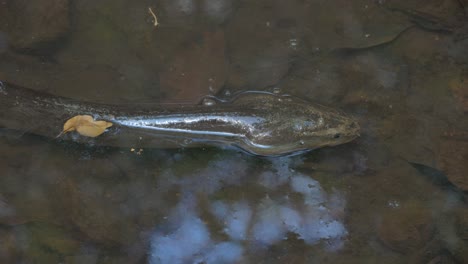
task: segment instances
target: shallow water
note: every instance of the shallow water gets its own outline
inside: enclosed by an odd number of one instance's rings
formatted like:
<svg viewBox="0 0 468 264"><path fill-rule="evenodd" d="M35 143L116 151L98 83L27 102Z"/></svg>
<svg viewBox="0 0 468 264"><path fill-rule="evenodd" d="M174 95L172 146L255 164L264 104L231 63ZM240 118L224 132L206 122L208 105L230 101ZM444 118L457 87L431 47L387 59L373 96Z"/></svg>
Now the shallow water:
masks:
<svg viewBox="0 0 468 264"><path fill-rule="evenodd" d="M315 0L295 1L192 0L128 1L53 0L30 2L16 0L0 2L0 80L73 98L106 103L198 103L204 95L228 95L243 90L275 89L343 110L358 119L362 128L361 137L351 143L291 157L260 158L234 150L211 148L165 150L100 147L57 141L6 128L0 128L0 262L5 263L437 263L468 263L468 212L465 192L468 188L468 52L468 8L464 0L428 1ZM155 26L150 7L160 24Z"/></svg>

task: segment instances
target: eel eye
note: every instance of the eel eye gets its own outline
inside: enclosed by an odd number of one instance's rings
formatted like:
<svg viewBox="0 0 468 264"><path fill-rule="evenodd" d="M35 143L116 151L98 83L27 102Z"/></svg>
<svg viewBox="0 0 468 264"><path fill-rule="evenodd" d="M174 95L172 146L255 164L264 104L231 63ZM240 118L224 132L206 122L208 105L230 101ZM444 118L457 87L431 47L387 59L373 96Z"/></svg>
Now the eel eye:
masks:
<svg viewBox="0 0 468 264"><path fill-rule="evenodd" d="M334 135L333 138L336 139L340 138L341 136L342 135L338 133Z"/></svg>

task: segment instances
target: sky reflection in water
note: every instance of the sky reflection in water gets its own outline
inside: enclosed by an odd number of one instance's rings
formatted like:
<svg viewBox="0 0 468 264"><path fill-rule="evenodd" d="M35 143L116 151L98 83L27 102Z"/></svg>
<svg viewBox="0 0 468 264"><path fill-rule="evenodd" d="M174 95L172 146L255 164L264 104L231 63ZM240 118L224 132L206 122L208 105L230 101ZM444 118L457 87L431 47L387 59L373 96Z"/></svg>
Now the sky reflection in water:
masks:
<svg viewBox="0 0 468 264"><path fill-rule="evenodd" d="M181 189L181 198L179 202L172 210L162 227L158 228L151 237L150 263L184 263L188 261L210 263L233 263L242 260L245 252L259 247L266 248L286 238L288 232L294 233L307 244L312 245L323 239L327 239L327 250L335 250L341 248L342 238L347 235L347 231L338 212L344 211L345 204L344 197L338 192L327 193L321 186L319 182L306 175L295 171L290 168L292 164L299 162L293 158L284 158L274 161L273 170L265 171L257 175L249 175L246 162L241 158L216 159L203 170L185 178L167 177L173 180L170 184ZM199 205L196 194L201 193L208 195L215 193L225 186L234 185L241 186L243 181L247 179L251 181L252 177L256 177L255 182L277 193L280 191L280 196L271 197L267 195L259 201L240 199L236 201L215 200L210 202L208 210L222 230L227 239L221 239L218 234L211 230L197 209ZM302 202L298 202L288 198L288 194L302 194ZM171 176L172 172L166 170L165 175Z"/></svg>

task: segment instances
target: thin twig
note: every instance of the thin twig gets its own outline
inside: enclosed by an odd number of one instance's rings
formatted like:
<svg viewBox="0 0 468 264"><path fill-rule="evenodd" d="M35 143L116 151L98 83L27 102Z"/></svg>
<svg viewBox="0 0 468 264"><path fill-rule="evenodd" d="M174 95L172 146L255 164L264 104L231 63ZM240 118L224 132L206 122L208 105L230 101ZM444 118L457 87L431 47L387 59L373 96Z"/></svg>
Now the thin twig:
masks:
<svg viewBox="0 0 468 264"><path fill-rule="evenodd" d="M157 27L159 23L158 22L157 18L151 7L148 7L149 13L153 16L154 20L154 26Z"/></svg>

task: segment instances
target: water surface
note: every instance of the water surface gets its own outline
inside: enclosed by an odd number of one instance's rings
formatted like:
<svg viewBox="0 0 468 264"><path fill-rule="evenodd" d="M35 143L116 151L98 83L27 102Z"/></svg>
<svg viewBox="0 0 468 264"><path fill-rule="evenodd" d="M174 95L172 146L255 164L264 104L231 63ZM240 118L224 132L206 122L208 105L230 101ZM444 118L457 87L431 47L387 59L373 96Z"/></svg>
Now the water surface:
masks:
<svg viewBox="0 0 468 264"><path fill-rule="evenodd" d="M468 67L467 2L460 0L433 1L309 0L302 1L244 0L111 1L65 0L29 1L16 0L0 2L0 79L23 86L81 100L122 104L183 103L196 105L204 95L228 96L242 90L275 89L343 110L358 119L362 129L361 137L351 143L291 157L261 158L230 149L205 148L172 150L99 147L52 140L5 128L0 129L0 259L2 263L436 263L468 263L468 212L466 205L468 146ZM159 24L155 27L149 7L156 16Z"/></svg>

